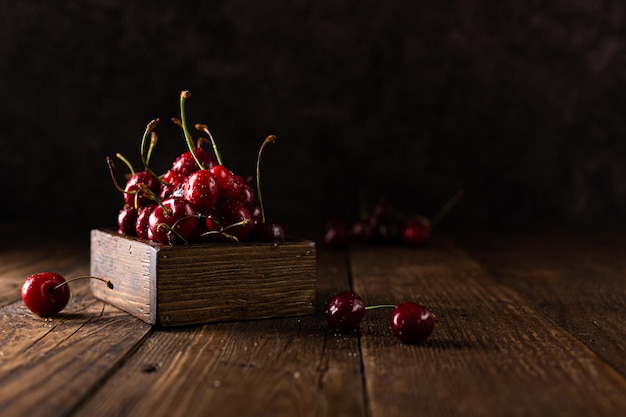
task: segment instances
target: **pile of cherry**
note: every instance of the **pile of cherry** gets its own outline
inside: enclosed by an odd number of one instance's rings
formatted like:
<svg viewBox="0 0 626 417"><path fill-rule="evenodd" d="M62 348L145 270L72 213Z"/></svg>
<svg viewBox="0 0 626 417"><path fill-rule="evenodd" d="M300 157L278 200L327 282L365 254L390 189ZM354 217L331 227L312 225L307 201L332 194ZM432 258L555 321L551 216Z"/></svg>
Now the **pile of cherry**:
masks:
<svg viewBox="0 0 626 417"><path fill-rule="evenodd" d="M126 158L120 154L115 155L128 166L129 172L123 188L117 180L112 159L107 160L114 184L123 195L124 204L118 214L118 233L167 244L215 241L285 241L284 229L278 224L266 221L260 185L260 161L263 148L277 139L272 135L268 136L262 144L258 153L256 169L256 191L246 179L230 170L223 164L215 142L206 125L196 124L194 128L207 135L194 143L186 124L185 101L191 96L187 90L180 94L180 119L172 119L182 130L188 149L185 153L180 154L165 173L158 175L150 169L149 162L158 137L154 131L159 119L155 119L148 124L142 138L140 154L143 165L142 171L135 171ZM203 142L211 142L213 149L213 154L201 147Z"/></svg>
<svg viewBox="0 0 626 417"><path fill-rule="evenodd" d="M447 201L432 219L419 214L408 214L395 208L386 198L382 198L370 208L361 210L357 219L347 222L341 219L334 219L327 222L323 237L323 243L330 248L342 248L350 242L366 243L401 244L412 246L422 246L430 242L433 233L433 229L450 209L463 197L464 191L460 190L452 198Z"/></svg>

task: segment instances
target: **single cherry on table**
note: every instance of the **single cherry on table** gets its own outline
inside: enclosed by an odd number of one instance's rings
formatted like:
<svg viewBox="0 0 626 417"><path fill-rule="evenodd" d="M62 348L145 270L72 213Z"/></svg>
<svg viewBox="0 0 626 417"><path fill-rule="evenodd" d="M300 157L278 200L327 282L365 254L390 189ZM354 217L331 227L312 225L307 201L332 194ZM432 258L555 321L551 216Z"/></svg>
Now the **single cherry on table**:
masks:
<svg viewBox="0 0 626 417"><path fill-rule="evenodd" d="M110 281L98 277L88 276L78 277L67 281L62 275L51 272L41 272L29 276L24 283L21 290L21 296L24 303L33 313L41 317L51 317L63 310L69 301L71 294L68 283L80 279L95 279L103 281L111 289L115 288Z"/></svg>

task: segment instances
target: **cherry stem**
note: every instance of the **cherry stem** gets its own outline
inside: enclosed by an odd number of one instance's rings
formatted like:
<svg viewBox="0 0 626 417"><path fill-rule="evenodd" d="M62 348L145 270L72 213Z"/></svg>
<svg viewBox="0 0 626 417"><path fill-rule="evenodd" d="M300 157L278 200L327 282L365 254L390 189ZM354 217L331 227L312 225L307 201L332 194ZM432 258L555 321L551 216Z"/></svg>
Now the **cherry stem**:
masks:
<svg viewBox="0 0 626 417"><path fill-rule="evenodd" d="M382 308L395 308L396 306L397 305L389 304L383 304L379 305L367 306L366 305L365 310L372 310Z"/></svg>
<svg viewBox="0 0 626 417"><path fill-rule="evenodd" d="M197 130L205 132L208 136L212 145L217 161L219 165L223 165L220 153L219 152L215 141L210 131L209 130L207 125L203 124L196 124L195 127Z"/></svg>
<svg viewBox="0 0 626 417"><path fill-rule="evenodd" d="M260 147L257 159L256 170L257 194L258 199L261 210L261 222L265 223L266 220L265 215L265 211L263 202L261 189L260 182L260 163L262 152L265 146L269 143L273 143L277 140L275 135L269 135L264 141Z"/></svg>
<svg viewBox="0 0 626 417"><path fill-rule="evenodd" d="M191 96L191 93L186 90L181 92L180 97L180 111L181 115L180 124L183 130L184 136L188 147L194 159L201 170L205 169L195 151L193 141L190 134L186 124L185 105L185 100Z"/></svg>
<svg viewBox="0 0 626 417"><path fill-rule="evenodd" d="M122 161L129 169L131 176L135 174L135 171L132 165L127 158L125 158L122 154L118 153L116 153L116 157Z"/></svg>
<svg viewBox="0 0 626 417"><path fill-rule="evenodd" d="M158 118L153 120L148 123L144 132L142 138L140 149L140 154L145 171L149 172L151 174L156 178L160 178L152 170L148 165L150 157L155 146L157 141L157 136L153 131L160 119ZM147 152L145 150L147 140L148 142L148 137L150 137L150 143L149 148Z"/></svg>
<svg viewBox="0 0 626 417"><path fill-rule="evenodd" d="M114 173L114 168L115 168L113 160L109 157L107 155L106 160L114 185L118 191L123 192L121 193L126 193L126 191L120 186Z"/></svg>
<svg viewBox="0 0 626 417"><path fill-rule="evenodd" d="M54 287L50 289L50 292L54 291L65 285L69 284L71 282L83 279L93 279L101 281L105 283L106 283L107 287L111 289L115 289L113 283L109 280L104 279L99 277L91 276L81 276L63 282Z"/></svg>
<svg viewBox="0 0 626 417"><path fill-rule="evenodd" d="M450 198L433 218L430 225L434 226L441 221L442 218L448 213L451 208L455 205L463 198L464 194L464 189L460 189L452 198Z"/></svg>

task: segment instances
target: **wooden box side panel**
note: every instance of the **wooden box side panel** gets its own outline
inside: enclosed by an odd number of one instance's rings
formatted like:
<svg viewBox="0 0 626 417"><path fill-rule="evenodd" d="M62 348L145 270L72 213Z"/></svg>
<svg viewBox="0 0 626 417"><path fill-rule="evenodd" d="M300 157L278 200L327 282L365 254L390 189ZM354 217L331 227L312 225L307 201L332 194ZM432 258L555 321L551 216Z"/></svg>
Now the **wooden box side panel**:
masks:
<svg viewBox="0 0 626 417"><path fill-rule="evenodd" d="M276 244L257 244L215 245L208 248L201 246L175 247L163 248L158 255L157 279L159 308L157 323L164 326L222 321L255 319L313 314L315 310L316 278L317 269L315 244L309 240Z"/></svg>
<svg viewBox="0 0 626 417"><path fill-rule="evenodd" d="M91 289L94 296L120 308L150 324L156 324L156 259L158 250L153 246L137 240L125 238L113 233L93 229L91 233L91 254L90 271L91 275L109 280L114 284L114 289L110 289L101 282L92 280Z"/></svg>

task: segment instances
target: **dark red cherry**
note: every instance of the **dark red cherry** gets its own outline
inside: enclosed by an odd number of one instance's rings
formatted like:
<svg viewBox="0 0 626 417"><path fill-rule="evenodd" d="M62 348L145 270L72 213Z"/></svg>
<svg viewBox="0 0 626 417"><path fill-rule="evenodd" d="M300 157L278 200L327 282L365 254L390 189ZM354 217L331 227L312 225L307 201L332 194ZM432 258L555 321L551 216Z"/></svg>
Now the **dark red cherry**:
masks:
<svg viewBox="0 0 626 417"><path fill-rule="evenodd" d="M190 150L178 156L171 167L171 170L184 172L183 173L187 176L200 169ZM208 170L212 168L216 163L215 159L210 152L207 151L202 148L195 148L194 152L203 166L203 168Z"/></svg>
<svg viewBox="0 0 626 417"><path fill-rule="evenodd" d="M235 199L239 201L244 204L244 206L250 210L253 209L256 203L255 193L251 185L242 177L234 173L233 178L236 185L235 186L237 190L237 195Z"/></svg>
<svg viewBox="0 0 626 417"><path fill-rule="evenodd" d="M214 208L218 194L218 188L217 183L211 171L207 170L199 170L188 176L183 183L182 186L183 197L191 204L196 211L203 214L207 214Z"/></svg>
<svg viewBox="0 0 626 417"><path fill-rule="evenodd" d="M110 289L114 288L113 284L109 281L102 278L90 276L82 276L66 281L64 277L58 274L51 272L41 272L29 276L24 283L21 290L21 296L24 303L34 314L43 317L50 317L59 313L67 304L70 298L71 294L68 283L80 279L96 279L105 282Z"/></svg>
<svg viewBox="0 0 626 417"><path fill-rule="evenodd" d="M375 228L373 223L368 219L358 219L352 226L350 230L350 235L356 240L363 243L368 243L372 242L375 235Z"/></svg>
<svg viewBox="0 0 626 417"><path fill-rule="evenodd" d="M325 320L332 329L342 332L349 332L358 329L359 325L363 318L365 313L365 305L361 297L352 291L345 291L337 294L328 301L325 308Z"/></svg>
<svg viewBox="0 0 626 417"><path fill-rule="evenodd" d="M150 236L149 231L149 218L152 211L156 208L157 204L150 204L150 205L140 208L138 214L135 226L135 232L138 237L144 239L149 239Z"/></svg>
<svg viewBox="0 0 626 417"><path fill-rule="evenodd" d="M170 169L163 175L162 180L159 196L162 200L173 196L172 194L177 187L181 186L187 177L184 172Z"/></svg>
<svg viewBox="0 0 626 417"><path fill-rule="evenodd" d="M435 316L425 307L419 304L411 302L406 302L396 306L391 315L391 325L393 333L404 343L409 344L414 344L426 340L432 334L435 323Z"/></svg>
<svg viewBox="0 0 626 417"><path fill-rule="evenodd" d="M130 206L126 206L120 210L118 214L118 233L128 235L136 235L136 225L138 214L138 210L134 207Z"/></svg>
<svg viewBox="0 0 626 417"><path fill-rule="evenodd" d="M220 196L227 199L236 199L240 190L236 186L234 178L233 173L229 170L223 165L218 165L213 166L210 170L214 177L218 185Z"/></svg>
<svg viewBox="0 0 626 417"><path fill-rule="evenodd" d="M402 239L404 243L415 246L423 245L428 243L431 239L432 235L432 231L430 223L426 220L414 220L407 223L402 230Z"/></svg>
<svg viewBox="0 0 626 417"><path fill-rule="evenodd" d="M64 277L58 274L50 272L42 272L29 276L22 286L21 293L22 299L25 305L35 314L42 317L50 317L55 315L61 311L67 304L71 294L68 284L55 289L59 285L65 282Z"/></svg>
<svg viewBox="0 0 626 417"><path fill-rule="evenodd" d="M253 227L253 218L249 211L240 201L234 200L218 200L213 215L222 227L222 231L227 234L235 237L240 241L247 241L250 235Z"/></svg>
<svg viewBox="0 0 626 417"><path fill-rule="evenodd" d="M266 242L277 242L284 241L286 238L284 230L280 224L271 222L266 222L264 223L256 223L253 228L251 235L251 239L255 241Z"/></svg>
<svg viewBox="0 0 626 417"><path fill-rule="evenodd" d="M153 210L149 217L149 230L152 234L152 238L156 241L162 243L173 243L182 239L186 240L193 235L198 224L198 215L189 202L182 198L174 197L165 200Z"/></svg>
<svg viewBox="0 0 626 417"><path fill-rule="evenodd" d="M152 174L146 171L139 171L132 175L130 179L128 180L124 189L124 203L130 206L142 207L154 202L150 195L158 195L160 190L160 181ZM144 191L140 191L141 186L149 188L149 192Z"/></svg>
<svg viewBox="0 0 626 417"><path fill-rule="evenodd" d="M331 220L326 224L323 237L322 237L324 245L330 248L336 249L345 247L347 243L347 235L345 225L342 221L338 220Z"/></svg>

